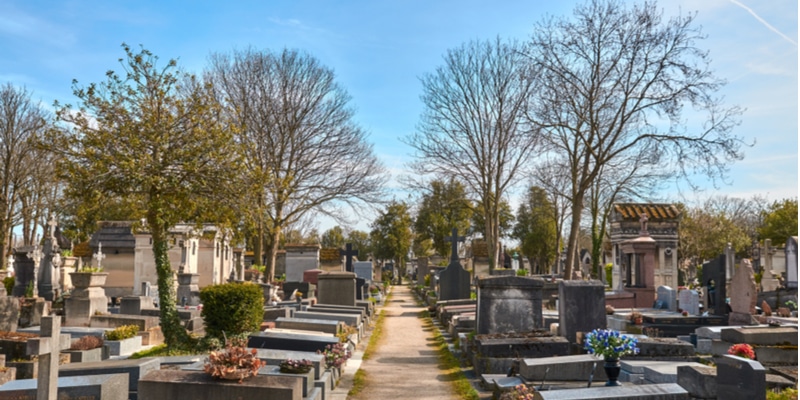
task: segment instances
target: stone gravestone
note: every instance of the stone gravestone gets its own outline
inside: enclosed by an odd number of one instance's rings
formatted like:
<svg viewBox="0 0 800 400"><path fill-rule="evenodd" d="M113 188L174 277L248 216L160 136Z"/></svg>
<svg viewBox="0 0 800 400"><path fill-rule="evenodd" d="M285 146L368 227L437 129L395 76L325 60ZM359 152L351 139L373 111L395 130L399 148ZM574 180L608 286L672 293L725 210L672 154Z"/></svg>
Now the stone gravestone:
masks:
<svg viewBox="0 0 800 400"><path fill-rule="evenodd" d="M466 239L462 235L460 238L457 234L457 229L452 229L452 237L448 239L452 242L451 255L451 259L448 267L441 272L439 276L439 301L449 300L470 299L470 274L461 265L458 254L458 242Z"/></svg>
<svg viewBox="0 0 800 400"><path fill-rule="evenodd" d="M34 296L36 296L37 288L37 270L39 266L37 261L32 257L28 257L29 254L33 256L37 253L41 256L41 252L37 246L22 246L14 250L15 262L14 260L15 274L15 284L12 290L12 296L19 297L24 297L29 285L33 284Z"/></svg>
<svg viewBox="0 0 800 400"><path fill-rule="evenodd" d="M766 373L765 369L759 362L731 355L723 355L717 362L717 398L728 400L753 400L766 399Z"/></svg>
<svg viewBox="0 0 800 400"><path fill-rule="evenodd" d="M576 343L577 332L590 332L595 329L606 329L607 325L605 306L605 299L604 284L597 280L559 281L558 293L559 329L559 336L566 337L570 343Z"/></svg>
<svg viewBox="0 0 800 400"><path fill-rule="evenodd" d="M318 275L318 299L320 304L329 304L351 306L356 306L356 275L351 272L327 272Z"/></svg>
<svg viewBox="0 0 800 400"><path fill-rule="evenodd" d="M373 279L373 265L371 261L358 261L353 264L354 271L358 277L364 279L368 283L372 283Z"/></svg>
<svg viewBox="0 0 800 400"><path fill-rule="evenodd" d="M478 280L478 294L476 319L477 327L477 334L511 333L509 332L524 333L543 328L542 309L542 289L544 285L544 280L526 277L510 276L494 276Z"/></svg>
<svg viewBox="0 0 800 400"><path fill-rule="evenodd" d="M0 331L13 332L17 331L20 312L20 301L15 297L9 296L5 293L6 289L0 284L0 291L2 291L2 296L0 296Z"/></svg>
<svg viewBox="0 0 800 400"><path fill-rule="evenodd" d="M702 284L706 289L706 298L704 299L705 309L717 316L725 316L728 314L726 300L726 273L725 269L726 265L726 259L725 255L720 255L715 259L703 264L702 275Z"/></svg>
<svg viewBox="0 0 800 400"><path fill-rule="evenodd" d="M430 273L429 266L429 261L428 257L420 256L417 260L417 278L418 284L424 283L424 277Z"/></svg>
<svg viewBox="0 0 800 400"><path fill-rule="evenodd" d="M657 289L657 299L656 303L660 306L653 308L663 309L667 309L674 312L677 311L676 298L676 290L668 286L659 286Z"/></svg>
<svg viewBox="0 0 800 400"><path fill-rule="evenodd" d="M731 296L730 300L731 312L729 316L729 325L751 325L755 311L756 302L757 298L756 285L754 277L754 272L749 260L744 260L736 270L731 281Z"/></svg>
<svg viewBox="0 0 800 400"><path fill-rule="evenodd" d="M681 309L687 311L689 315L695 316L699 314L699 295L696 291L692 290L681 290L678 295L679 304Z"/></svg>
<svg viewBox="0 0 800 400"><path fill-rule="evenodd" d="M320 265L319 255L320 245L317 244L313 245L285 245L286 255L286 282L302 282L304 270L319 269Z"/></svg>
<svg viewBox="0 0 800 400"><path fill-rule="evenodd" d="M178 305L185 306L196 306L200 304L199 285L200 275L193 273L179 273L177 275L178 285L176 297Z"/></svg>
<svg viewBox="0 0 800 400"><path fill-rule="evenodd" d="M790 236L787 240L785 248L786 276L786 287L790 289L798 289L798 243L797 236Z"/></svg>

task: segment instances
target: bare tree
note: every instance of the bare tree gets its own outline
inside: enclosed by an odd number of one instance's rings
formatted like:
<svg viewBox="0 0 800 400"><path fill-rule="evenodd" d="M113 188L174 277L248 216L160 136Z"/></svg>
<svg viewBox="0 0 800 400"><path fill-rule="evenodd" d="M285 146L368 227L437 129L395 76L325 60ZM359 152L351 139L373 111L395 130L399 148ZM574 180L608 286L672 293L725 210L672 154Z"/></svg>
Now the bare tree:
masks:
<svg viewBox="0 0 800 400"><path fill-rule="evenodd" d="M571 221L565 278L570 277L586 195L605 165L633 154L651 151L660 156L659 166L677 177L686 178L696 173L704 174L716 181L725 179L728 164L744 157L740 151L742 139L731 134L741 112L738 107L726 107L713 95L725 84L710 71L708 53L695 46L703 38L699 28L693 26L694 16L679 16L665 21L653 2L627 8L622 2L614 0L595 0L576 8L573 19L547 19L536 26L529 51L533 67L541 75L532 116L544 132L544 136L554 152L566 157L570 183ZM704 119L687 129L683 108L689 106Z"/></svg>
<svg viewBox="0 0 800 400"><path fill-rule="evenodd" d="M10 83L0 88L0 163L2 170L0 177L0 256L4 264L12 236L12 230L19 220L22 207L21 199L27 194L32 196L38 193L33 186L39 179L35 174L42 163L37 161L40 155L34 144L48 127L48 115L38 104L31 101L31 94L25 89L14 88Z"/></svg>
<svg viewBox="0 0 800 400"><path fill-rule="evenodd" d="M490 269L498 265L500 204L504 194L524 173L524 166L537 142L534 132L524 118L533 81L529 79L528 64L519 51L517 44L498 40L469 43L448 51L444 57L445 65L422 77L424 110L417 131L405 140L415 149L417 159L411 166L417 173L454 177L465 184L477 198L476 202L485 216L485 229L490 259Z"/></svg>
<svg viewBox="0 0 800 400"><path fill-rule="evenodd" d="M246 156L245 168L253 179L252 187L255 193L253 208L258 213L259 227L269 232L269 272L264 278L272 279L281 230L313 212L332 217L338 221L346 221L342 206L373 205L380 203L386 177L383 168L366 139L366 133L353 122L354 111L347 106L350 98L346 91L335 82L333 71L321 65L318 60L307 54L292 50L277 52L247 50L235 51L231 55L217 54L212 56L210 70L207 75L222 94L233 119L242 132L237 139L244 145Z"/></svg>

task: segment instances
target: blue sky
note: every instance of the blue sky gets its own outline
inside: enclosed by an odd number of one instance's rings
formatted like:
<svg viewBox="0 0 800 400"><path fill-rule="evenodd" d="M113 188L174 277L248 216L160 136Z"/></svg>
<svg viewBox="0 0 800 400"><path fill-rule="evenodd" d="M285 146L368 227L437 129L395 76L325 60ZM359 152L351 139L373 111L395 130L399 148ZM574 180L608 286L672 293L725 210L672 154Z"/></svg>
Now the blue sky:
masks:
<svg viewBox="0 0 800 400"><path fill-rule="evenodd" d="M394 175L402 174L412 151L399 140L413 132L421 111L419 77L441 65L444 52L472 39L509 38L527 40L535 22L548 15L567 15L574 9L575 1L420 1L230 1L62 1L56 2L5 0L0 5L0 82L25 87L48 108L55 100L74 104L70 83L76 78L81 84L103 81L105 71L120 68L117 59L124 55L119 44L142 45L163 59L178 58L180 66L191 72L201 73L211 52L226 52L247 47L277 49L286 47L305 50L335 71L339 83L350 92L357 122L369 132L377 154ZM716 74L729 82L721 93L729 104L737 104L747 109L735 133L756 144L745 150L746 158L731 167L730 185L711 187L700 196L719 194L748 198L757 193L774 200L798 195L798 8L796 0L677 0L657 2L667 16L698 11L696 22L709 37L699 45L710 52ZM675 190L668 191L661 200L679 201ZM367 216L355 226L364 230L374 216Z"/></svg>

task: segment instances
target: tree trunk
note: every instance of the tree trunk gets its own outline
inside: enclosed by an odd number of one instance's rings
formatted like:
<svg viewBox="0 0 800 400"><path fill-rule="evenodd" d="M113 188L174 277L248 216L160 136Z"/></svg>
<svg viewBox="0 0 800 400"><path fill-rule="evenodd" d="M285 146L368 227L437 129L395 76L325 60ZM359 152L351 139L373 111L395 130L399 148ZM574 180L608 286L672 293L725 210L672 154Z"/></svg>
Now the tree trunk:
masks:
<svg viewBox="0 0 800 400"><path fill-rule="evenodd" d="M158 280L160 319L160 324L168 351L181 348L181 344L188 343L189 337L186 331L182 326L176 306L176 294L174 286L174 274L171 267L168 255L169 244L168 239L168 228L158 223L158 218L154 213L148 216L148 223L153 240L153 252Z"/></svg>
<svg viewBox="0 0 800 400"><path fill-rule="evenodd" d="M276 223L274 227L271 229L270 234L271 243L270 248L270 261L265 272L265 282L269 283L274 280L276 266L276 262L277 256L280 240L281 229L280 225Z"/></svg>
<svg viewBox="0 0 800 400"><path fill-rule="evenodd" d="M583 195L580 191L574 198L572 204L571 226L570 231L563 278L565 280L570 280L572 275L572 269L576 259L575 255L578 250L578 239L579 233L583 199Z"/></svg>

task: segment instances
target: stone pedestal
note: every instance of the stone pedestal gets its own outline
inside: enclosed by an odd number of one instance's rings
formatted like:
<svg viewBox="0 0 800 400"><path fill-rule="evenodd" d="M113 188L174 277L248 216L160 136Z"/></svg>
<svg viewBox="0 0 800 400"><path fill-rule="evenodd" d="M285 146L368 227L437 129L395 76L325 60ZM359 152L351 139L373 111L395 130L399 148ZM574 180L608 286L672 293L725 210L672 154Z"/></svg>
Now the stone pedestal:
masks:
<svg viewBox="0 0 800 400"><path fill-rule="evenodd" d="M41 323L41 319L44 313L45 301L43 298L37 297L35 298L26 298L22 299L19 310L19 328L25 328L33 326L39 326Z"/></svg>
<svg viewBox="0 0 800 400"><path fill-rule="evenodd" d="M103 286L108 275L107 273L86 273L81 272L69 274L74 286L71 296L65 300L64 311L65 309L65 326L89 326L91 317L96 314L104 314L108 313L108 305L107 300Z"/></svg>
<svg viewBox="0 0 800 400"><path fill-rule="evenodd" d="M558 288L559 296L558 310L559 314L559 335L567 338L570 343L576 343L577 332L588 333L595 329L605 329L607 325L605 306L604 284L599 280L581 281L561 281Z"/></svg>
<svg viewBox="0 0 800 400"><path fill-rule="evenodd" d="M356 306L356 277L355 273L349 272L327 272L318 275L318 296L320 304L330 304L352 306Z"/></svg>
<svg viewBox="0 0 800 400"><path fill-rule="evenodd" d="M499 276L480 279L478 283L477 322L477 334L510 333L508 332L524 333L543 328L542 309L542 289L544 285L543 280L525 277L509 276Z"/></svg>
<svg viewBox="0 0 800 400"><path fill-rule="evenodd" d="M180 305L196 306L200 304L199 287L198 285L199 281L199 274L184 273L186 274L177 274L178 285L177 292L177 304Z"/></svg>
<svg viewBox="0 0 800 400"><path fill-rule="evenodd" d="M152 298L148 296L126 296L121 299L120 304L120 314L125 315L141 315L141 309L150 309L155 308L154 303Z"/></svg>

